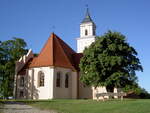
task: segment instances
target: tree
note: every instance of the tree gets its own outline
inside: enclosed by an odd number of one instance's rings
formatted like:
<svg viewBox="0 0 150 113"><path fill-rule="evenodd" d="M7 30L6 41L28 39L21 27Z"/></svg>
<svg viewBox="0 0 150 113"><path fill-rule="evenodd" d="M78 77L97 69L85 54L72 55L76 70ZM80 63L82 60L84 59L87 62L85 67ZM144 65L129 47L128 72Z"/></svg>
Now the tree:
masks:
<svg viewBox="0 0 150 113"><path fill-rule="evenodd" d="M85 48L84 52L79 65L81 73L81 75L80 80L85 84L89 86L95 86L93 87L101 86L105 86L110 90L115 87L121 88L126 86L127 85L132 85L136 83L137 79L135 71L143 71L141 64L138 58L137 57L137 53L135 49L126 42L125 36L120 33L116 32L108 31L107 33L102 36L98 37L96 37L96 41L89 46L89 48Z"/></svg>
<svg viewBox="0 0 150 113"><path fill-rule="evenodd" d="M13 86L15 71L15 62L22 56L27 53L26 47L26 43L23 39L19 38L13 38L13 40L8 40L0 43L0 77L2 78L2 82L0 86L0 91L4 97L12 96L13 92Z"/></svg>

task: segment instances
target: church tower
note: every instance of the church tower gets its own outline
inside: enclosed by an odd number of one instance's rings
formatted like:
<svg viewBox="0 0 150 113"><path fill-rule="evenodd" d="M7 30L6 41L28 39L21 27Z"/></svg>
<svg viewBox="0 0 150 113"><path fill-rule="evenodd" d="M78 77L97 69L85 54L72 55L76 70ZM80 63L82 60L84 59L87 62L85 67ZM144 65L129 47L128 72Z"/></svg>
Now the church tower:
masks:
<svg viewBox="0 0 150 113"><path fill-rule="evenodd" d="M95 37L96 33L95 30L96 32L96 26L92 20L89 13L88 8L87 9L86 14L84 19L83 20L80 25L80 36L81 37L77 38L77 52L79 53L83 53L83 52L86 46L87 48L91 43L95 41Z"/></svg>

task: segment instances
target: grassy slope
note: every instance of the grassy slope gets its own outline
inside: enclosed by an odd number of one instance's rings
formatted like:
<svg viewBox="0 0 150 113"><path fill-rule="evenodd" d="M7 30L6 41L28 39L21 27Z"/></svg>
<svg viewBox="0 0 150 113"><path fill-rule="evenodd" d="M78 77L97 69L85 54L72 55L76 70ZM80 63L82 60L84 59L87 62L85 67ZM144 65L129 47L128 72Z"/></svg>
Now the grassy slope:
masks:
<svg viewBox="0 0 150 113"><path fill-rule="evenodd" d="M150 113L150 100L146 100L142 99L144 100L129 100L119 101L121 100L105 101L106 102L99 101L99 102L91 100L54 100L39 102L32 103L31 105L36 106L43 109L51 109L56 110L60 112L67 113Z"/></svg>

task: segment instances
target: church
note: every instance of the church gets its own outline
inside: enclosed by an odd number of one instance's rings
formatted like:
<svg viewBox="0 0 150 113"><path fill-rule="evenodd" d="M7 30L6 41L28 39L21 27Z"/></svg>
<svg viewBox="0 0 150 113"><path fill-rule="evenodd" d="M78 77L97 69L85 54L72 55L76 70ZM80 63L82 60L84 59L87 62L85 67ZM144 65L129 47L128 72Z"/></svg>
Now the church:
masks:
<svg viewBox="0 0 150 113"><path fill-rule="evenodd" d="M100 87L96 89L92 87L88 87L81 83L79 77L80 79L80 71L79 66L80 60L83 56L83 52L86 46L87 48L91 43L95 41L96 33L96 26L92 19L91 18L88 9L87 9L85 17L81 23L80 24L80 36L77 40L77 52L75 51L58 36L56 34L52 33L46 42L38 56L34 56L34 55L31 49L29 50L27 54L20 58L16 63L16 72L14 86L14 97L17 99L54 99L61 98L76 99L80 98L83 99L88 98L92 99L96 98L95 93L98 92L107 92L105 87Z"/></svg>

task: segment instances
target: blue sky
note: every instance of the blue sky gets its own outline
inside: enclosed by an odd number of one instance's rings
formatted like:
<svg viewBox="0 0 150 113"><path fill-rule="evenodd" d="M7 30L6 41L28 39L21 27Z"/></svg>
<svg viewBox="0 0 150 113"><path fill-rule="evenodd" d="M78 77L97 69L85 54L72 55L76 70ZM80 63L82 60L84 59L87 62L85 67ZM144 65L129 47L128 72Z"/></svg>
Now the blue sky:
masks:
<svg viewBox="0 0 150 113"><path fill-rule="evenodd" d="M3 41L8 40L13 38L11 37L17 37L22 38L28 43L28 48L32 48L34 52L39 53L44 44L48 38L51 32L54 32L73 48L76 51L76 38L79 37L79 27L80 23L84 17L86 9L85 5L88 4L91 16L93 20L97 26L97 35L101 35L110 30L121 32L123 34L127 37L127 41L136 49L138 53L138 57L139 57L144 69L144 72L137 72L138 77L140 86L145 88L146 90L150 92L150 49L150 0L0 0L0 40ZM52 27L55 26L55 28Z"/></svg>

